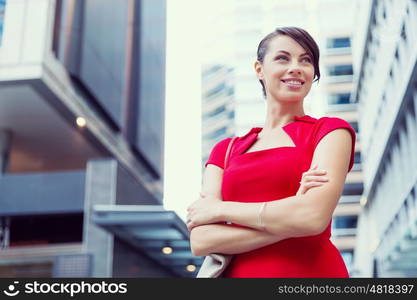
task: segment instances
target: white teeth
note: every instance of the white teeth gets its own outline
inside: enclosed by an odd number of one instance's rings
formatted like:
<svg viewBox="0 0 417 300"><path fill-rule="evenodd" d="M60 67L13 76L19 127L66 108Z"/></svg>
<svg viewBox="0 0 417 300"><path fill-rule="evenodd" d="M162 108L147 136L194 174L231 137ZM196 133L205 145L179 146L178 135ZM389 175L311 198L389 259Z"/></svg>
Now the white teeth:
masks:
<svg viewBox="0 0 417 300"><path fill-rule="evenodd" d="M286 81L286 83L297 85L301 85L301 82L295 81Z"/></svg>

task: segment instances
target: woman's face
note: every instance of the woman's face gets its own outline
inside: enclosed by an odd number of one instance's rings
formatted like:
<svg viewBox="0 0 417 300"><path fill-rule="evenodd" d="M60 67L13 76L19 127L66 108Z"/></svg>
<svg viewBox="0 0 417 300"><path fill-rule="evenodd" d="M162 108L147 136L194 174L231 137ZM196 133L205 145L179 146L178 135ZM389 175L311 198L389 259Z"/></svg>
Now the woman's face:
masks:
<svg viewBox="0 0 417 300"><path fill-rule="evenodd" d="M285 35L279 35L269 41L267 52L262 63L258 62L255 63L255 69L257 73L257 77L264 83L267 96L271 96L275 99L282 101L299 101L303 100L310 90L314 76L314 71L313 60L297 42L291 38Z"/></svg>

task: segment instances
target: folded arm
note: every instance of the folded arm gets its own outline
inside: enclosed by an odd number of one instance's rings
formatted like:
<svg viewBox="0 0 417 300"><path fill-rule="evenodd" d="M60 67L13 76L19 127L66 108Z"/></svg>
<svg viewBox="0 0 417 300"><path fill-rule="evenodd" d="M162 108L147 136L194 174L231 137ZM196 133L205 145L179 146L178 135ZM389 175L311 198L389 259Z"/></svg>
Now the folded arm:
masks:
<svg viewBox="0 0 417 300"><path fill-rule="evenodd" d="M247 252L275 243L283 239L280 236L260 231L250 228L238 227L229 225L217 224L210 224L208 225L204 225L193 228L190 235L191 245L193 254L197 256L205 256L211 253L236 254Z"/></svg>
<svg viewBox="0 0 417 300"><path fill-rule="evenodd" d="M221 201L218 205L220 209L215 221L200 225L192 228L190 238L193 253L197 255L204 255L211 253L235 254L252 250L292 237L301 237L319 234L326 228L330 221L338 200L342 192L349 165L352 139L348 131L343 129L337 129L326 135L317 146L313 156L312 165L318 164L319 169L325 169L329 178L329 182L322 186L311 189L304 194L268 202L262 213L263 227L259 222L259 214L262 203L245 203L226 201ZM206 168L202 193L221 200L220 190L223 169L210 165ZM208 223L217 223L215 222L227 221L245 226L239 227Z"/></svg>
<svg viewBox="0 0 417 300"><path fill-rule="evenodd" d="M193 254L197 256L204 256L212 253L237 254L246 252L275 243L282 239L280 236L257 230L250 228L233 226L222 224L207 224L192 228L190 235L190 241ZM203 179L202 194L209 195L215 199L222 201L221 190L221 185L223 174L223 169L214 165L208 165L205 170ZM209 199L204 205L209 205Z"/></svg>

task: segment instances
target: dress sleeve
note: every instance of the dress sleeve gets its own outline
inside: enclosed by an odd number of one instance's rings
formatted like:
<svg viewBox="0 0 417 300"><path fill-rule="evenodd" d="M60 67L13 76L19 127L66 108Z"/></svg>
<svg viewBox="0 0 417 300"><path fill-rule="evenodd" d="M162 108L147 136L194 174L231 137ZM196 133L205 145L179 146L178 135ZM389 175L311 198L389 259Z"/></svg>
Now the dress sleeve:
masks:
<svg viewBox="0 0 417 300"><path fill-rule="evenodd" d="M231 139L231 136L220 141L216 144L214 146L211 151L210 155L206 163L205 162L205 166L206 168L208 164L213 164L223 169L224 167L224 160L228 145Z"/></svg>
<svg viewBox="0 0 417 300"><path fill-rule="evenodd" d="M348 172L352 169L354 162L354 157L356 137L356 133L352 126L346 121L342 119L335 117L323 117L320 121L315 137L313 141L313 148L314 150L322 138L332 131L341 128L345 128L350 132L352 139L352 148L350 161L349 165Z"/></svg>

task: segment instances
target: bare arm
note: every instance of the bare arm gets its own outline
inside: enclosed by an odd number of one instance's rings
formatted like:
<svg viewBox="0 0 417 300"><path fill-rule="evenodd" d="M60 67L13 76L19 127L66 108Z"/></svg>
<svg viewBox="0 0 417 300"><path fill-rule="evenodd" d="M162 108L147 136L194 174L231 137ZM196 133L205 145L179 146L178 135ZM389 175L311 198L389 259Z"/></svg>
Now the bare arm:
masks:
<svg viewBox="0 0 417 300"><path fill-rule="evenodd" d="M193 228L190 235L192 251L195 256L204 256L211 253L236 254L247 252L275 243L281 240L282 238L276 235L271 234L267 232L262 232L254 229L220 224L211 224L207 225L204 225Z"/></svg>

